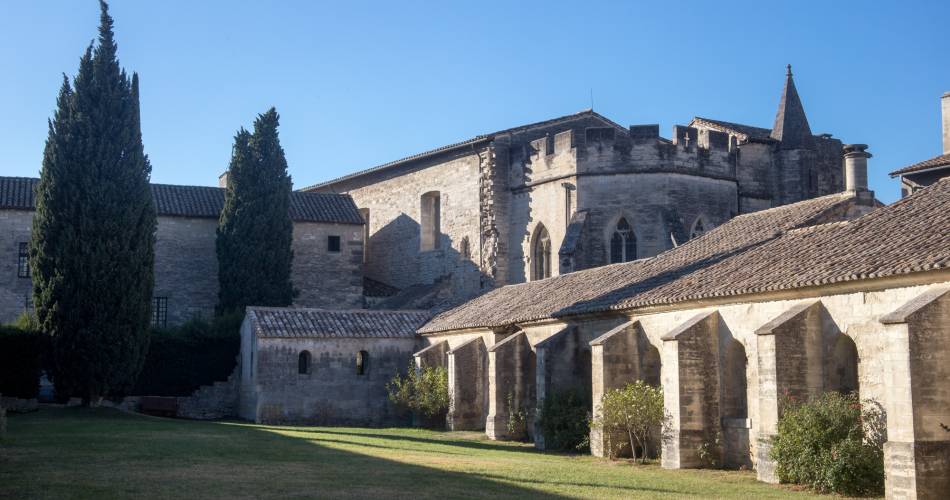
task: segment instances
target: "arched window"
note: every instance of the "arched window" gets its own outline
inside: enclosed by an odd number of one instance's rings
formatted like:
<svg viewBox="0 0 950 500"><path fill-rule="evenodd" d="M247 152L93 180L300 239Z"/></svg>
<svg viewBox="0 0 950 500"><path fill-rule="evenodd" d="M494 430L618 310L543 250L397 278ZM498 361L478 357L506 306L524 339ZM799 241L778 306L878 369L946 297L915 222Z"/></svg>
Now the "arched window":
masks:
<svg viewBox="0 0 950 500"><path fill-rule="evenodd" d="M368 351L362 350L357 353L356 362L357 375L364 375L366 372L368 364Z"/></svg>
<svg viewBox="0 0 950 500"><path fill-rule="evenodd" d="M299 353L298 358L298 374L311 374L311 353L306 350Z"/></svg>
<svg viewBox="0 0 950 500"><path fill-rule="evenodd" d="M697 217L697 218L693 225L690 235L690 239L693 239L703 235L707 229L706 225L702 217Z"/></svg>
<svg viewBox="0 0 950 500"><path fill-rule="evenodd" d="M437 190L422 195L421 200L420 233L420 250L425 251L439 249L439 239L441 232L440 222L441 216L441 209L440 194Z"/></svg>
<svg viewBox="0 0 950 500"><path fill-rule="evenodd" d="M535 236L532 245L532 273L534 281L547 278L551 276L551 244L549 235L543 224L539 224L535 232Z"/></svg>
<svg viewBox="0 0 950 500"><path fill-rule="evenodd" d="M637 250L636 237L631 227L625 218L621 217L618 221L612 234L610 241L610 263L618 263L631 261L637 259Z"/></svg>

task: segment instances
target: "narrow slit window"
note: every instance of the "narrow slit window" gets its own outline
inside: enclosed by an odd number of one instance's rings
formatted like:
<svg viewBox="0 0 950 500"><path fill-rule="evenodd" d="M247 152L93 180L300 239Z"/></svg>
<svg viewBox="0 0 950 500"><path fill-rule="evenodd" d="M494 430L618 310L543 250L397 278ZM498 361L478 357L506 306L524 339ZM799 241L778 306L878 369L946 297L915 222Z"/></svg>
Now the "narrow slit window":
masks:
<svg viewBox="0 0 950 500"><path fill-rule="evenodd" d="M299 353L298 358L298 374L306 375L311 373L311 353L305 350Z"/></svg>
<svg viewBox="0 0 950 500"><path fill-rule="evenodd" d="M356 362L357 375L365 375L368 367L369 356L367 351L362 350L357 353Z"/></svg>

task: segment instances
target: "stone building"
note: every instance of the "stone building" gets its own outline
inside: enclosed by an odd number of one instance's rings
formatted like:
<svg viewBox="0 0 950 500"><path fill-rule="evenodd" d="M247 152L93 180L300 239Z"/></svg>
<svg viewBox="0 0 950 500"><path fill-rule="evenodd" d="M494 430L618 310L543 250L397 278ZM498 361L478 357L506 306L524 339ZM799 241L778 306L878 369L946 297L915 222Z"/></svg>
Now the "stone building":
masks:
<svg viewBox="0 0 950 500"><path fill-rule="evenodd" d="M943 498L950 485L950 394L946 387L950 371L950 178L945 178L890 206L880 207L865 186L867 153L862 145L845 147L850 190L739 216L698 238L651 258L572 273L546 280L502 287L437 315L419 330L425 343L416 356L418 364L443 364L448 367L452 403L448 423L456 429L484 429L491 438L505 438L510 405L533 409L548 394L568 389L583 390L596 403L605 391L638 379L663 387L665 408L672 416L672 438L663 444L662 465L667 468L700 467L699 448L721 436L720 462L729 467L754 466L761 481L777 481L768 450L782 412L783 394L806 400L826 391L857 392L865 404L880 404L887 414L886 479L888 498ZM591 435L593 453L604 454L604 435ZM544 447L543 437L532 431L537 446Z"/></svg>
<svg viewBox="0 0 950 500"><path fill-rule="evenodd" d="M241 346L239 413L242 418L257 422L382 426L407 424L407 417L393 408L387 397L386 384L397 373L405 371L417 344L416 330L430 317L426 311L389 311L265 308L249 307L241 331Z"/></svg>
<svg viewBox="0 0 950 500"><path fill-rule="evenodd" d="M307 192L345 193L352 196L367 220L366 277L401 290L426 285L448 290L455 301L476 295L495 286L533 281L582 269L653 256L742 214L836 192L843 188L842 143L826 134L813 135L789 69L773 127L768 129L697 117L686 126L675 126L669 139L660 136L658 125L621 126L596 112L588 111L486 134L305 188Z"/></svg>
<svg viewBox="0 0 950 500"><path fill-rule="evenodd" d="M929 186L940 179L950 175L950 92L945 92L941 99L942 123L942 154L897 170L890 173L891 177L900 177L902 196L906 196L923 187Z"/></svg>
<svg viewBox="0 0 950 500"><path fill-rule="evenodd" d="M218 297L217 257L215 245L218 217L224 203L224 189L214 187L153 184L151 188L158 217L155 251L155 283L153 303L153 323L160 326L179 324L194 317L208 317L213 313ZM291 196L290 216L294 223L293 247L294 253L292 280L299 293L294 305L305 307L363 308L362 286L363 221L351 198L344 195L293 192ZM33 215L35 178L0 177L0 323L12 321L24 311L31 308L31 283L26 251L30 236Z"/></svg>

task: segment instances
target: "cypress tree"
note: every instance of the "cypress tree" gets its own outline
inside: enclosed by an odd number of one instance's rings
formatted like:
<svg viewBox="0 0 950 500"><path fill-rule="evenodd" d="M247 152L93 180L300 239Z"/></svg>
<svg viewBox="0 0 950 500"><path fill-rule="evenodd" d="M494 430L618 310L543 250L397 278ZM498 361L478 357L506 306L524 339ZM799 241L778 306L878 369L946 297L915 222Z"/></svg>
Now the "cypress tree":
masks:
<svg viewBox="0 0 950 500"><path fill-rule="evenodd" d="M65 75L48 133L37 191L30 254L35 308L42 330L52 336L54 383L60 396L81 396L86 405L106 395L119 395L131 388L144 361L150 320L156 217L149 186L151 168L141 140L137 74L130 77L120 68L108 6L102 1L98 45L88 47L80 61L79 72L71 84Z"/></svg>
<svg viewBox="0 0 950 500"><path fill-rule="evenodd" d="M224 207L221 213L217 233L217 252L219 267L219 313L242 312L245 306L290 306L295 293L291 283L292 247L293 226L289 216L290 195L292 183L287 171L287 163L278 136L279 114L272 108L255 119L253 135L242 128L236 134L228 173Z"/></svg>

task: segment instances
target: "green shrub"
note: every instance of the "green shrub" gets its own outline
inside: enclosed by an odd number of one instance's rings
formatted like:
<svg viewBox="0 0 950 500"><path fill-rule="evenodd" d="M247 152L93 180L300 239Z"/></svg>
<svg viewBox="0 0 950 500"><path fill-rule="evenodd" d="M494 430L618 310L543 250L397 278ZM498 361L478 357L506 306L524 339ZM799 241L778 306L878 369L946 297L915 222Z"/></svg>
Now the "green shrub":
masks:
<svg viewBox="0 0 950 500"><path fill-rule="evenodd" d="M870 401L865 404L866 410L862 413L861 404L855 395L842 395L831 391L815 401L803 404L788 403L778 426L778 433L772 443L770 455L776 462L776 471L781 481L806 485L823 492L834 492L847 495L869 495L882 493L884 484L883 455L883 437L879 431L883 419L879 406Z"/></svg>
<svg viewBox="0 0 950 500"><path fill-rule="evenodd" d="M538 411L538 418L539 430L544 438L545 448L551 450L585 450L589 444L589 401L580 390L572 389L563 391L555 392L545 397Z"/></svg>
<svg viewBox="0 0 950 500"><path fill-rule="evenodd" d="M30 399L37 397L39 390L39 383L42 372L43 363L49 343L47 337L36 330L30 323L29 318L21 318L11 325L0 326L0 393L7 397Z"/></svg>
<svg viewBox="0 0 950 500"><path fill-rule="evenodd" d="M386 386L390 401L399 408L411 411L430 420L443 415L449 407L448 380L448 373L446 368L442 366L429 366L417 371L413 363L410 364L405 377L397 373Z"/></svg>
<svg viewBox="0 0 950 500"><path fill-rule="evenodd" d="M508 417L506 423L506 429L510 440L523 441L528 438L527 427L529 416L529 412L523 408L518 408L514 398L514 394L509 392L506 398L508 413Z"/></svg>
<svg viewBox="0 0 950 500"><path fill-rule="evenodd" d="M591 420L590 427L601 429L605 436L619 435L625 436L627 442L608 443L608 451L611 458L615 457L625 445L629 445L634 459L638 458L636 449L641 449L640 459L644 462L649 454L649 446L654 437L652 434L656 428L662 428L667 425L669 417L663 407L663 392L661 388L651 386L639 380L622 388L610 390L605 393L600 406L599 417Z"/></svg>
<svg viewBox="0 0 950 500"><path fill-rule="evenodd" d="M240 326L243 315L233 314L219 317L210 322L198 319L192 320L178 327L152 330L150 337L150 344L143 369L138 378L133 394L163 396L187 396L194 392L198 387L227 379L234 369L240 348Z"/></svg>

